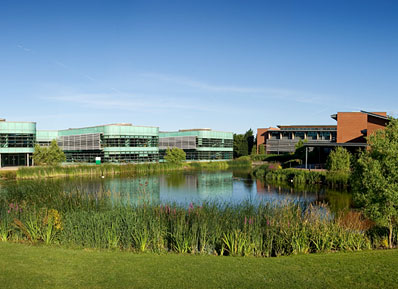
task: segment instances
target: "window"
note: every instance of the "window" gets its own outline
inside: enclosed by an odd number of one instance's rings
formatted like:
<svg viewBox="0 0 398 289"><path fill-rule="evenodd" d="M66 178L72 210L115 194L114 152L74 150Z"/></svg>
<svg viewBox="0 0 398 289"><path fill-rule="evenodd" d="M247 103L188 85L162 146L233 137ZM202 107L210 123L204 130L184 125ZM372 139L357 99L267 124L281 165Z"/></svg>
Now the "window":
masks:
<svg viewBox="0 0 398 289"><path fill-rule="evenodd" d="M270 139L280 139L280 132L271 132L270 135Z"/></svg>
<svg viewBox="0 0 398 289"><path fill-rule="evenodd" d="M27 148L25 147L33 148L34 146L35 140L35 136L32 134L0 134L0 147L5 148L22 148L20 147Z"/></svg>
<svg viewBox="0 0 398 289"><path fill-rule="evenodd" d="M307 133L307 139L312 140L317 140L317 132L311 131Z"/></svg>
<svg viewBox="0 0 398 289"><path fill-rule="evenodd" d="M323 140L331 140L331 133L329 132L320 132L320 139Z"/></svg>
<svg viewBox="0 0 398 289"><path fill-rule="evenodd" d="M283 133L282 131L282 139L286 140L290 140L294 137L293 136L292 132L288 132L284 131Z"/></svg>
<svg viewBox="0 0 398 289"><path fill-rule="evenodd" d="M103 147L156 147L158 146L159 138L156 136L122 136L118 137L110 136L104 136L102 141Z"/></svg>
<svg viewBox="0 0 398 289"><path fill-rule="evenodd" d="M295 139L300 139L304 140L305 138L305 132L301 131L297 132L295 132Z"/></svg>

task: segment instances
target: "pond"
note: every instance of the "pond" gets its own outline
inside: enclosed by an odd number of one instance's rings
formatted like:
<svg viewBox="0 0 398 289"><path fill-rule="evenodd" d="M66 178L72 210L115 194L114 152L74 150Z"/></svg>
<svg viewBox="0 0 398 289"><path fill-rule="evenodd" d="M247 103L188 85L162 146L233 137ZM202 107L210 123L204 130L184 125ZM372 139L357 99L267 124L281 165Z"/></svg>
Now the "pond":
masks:
<svg viewBox="0 0 398 289"><path fill-rule="evenodd" d="M253 203L264 202L278 202L287 200L296 202L309 203L325 202L329 204L333 212L350 207L351 203L351 195L345 191L338 191L319 186L305 187L294 187L287 184L283 185L276 185L266 184L261 181L253 179L248 171L220 171L214 172L190 171L131 178L60 178L56 179L8 181L0 183L0 193L17 193L23 196L26 192L35 190L44 193L53 191L80 192L98 197L107 195L112 203L136 204L143 200L161 204L176 203L187 207L190 203L201 203L205 201L237 204L246 201Z"/></svg>

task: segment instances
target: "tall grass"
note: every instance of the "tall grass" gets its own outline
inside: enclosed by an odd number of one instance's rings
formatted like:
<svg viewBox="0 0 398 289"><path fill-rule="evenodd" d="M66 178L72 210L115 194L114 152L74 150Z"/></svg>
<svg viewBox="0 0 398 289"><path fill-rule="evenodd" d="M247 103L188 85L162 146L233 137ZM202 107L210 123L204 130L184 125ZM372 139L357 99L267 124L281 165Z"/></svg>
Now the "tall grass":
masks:
<svg viewBox="0 0 398 289"><path fill-rule="evenodd" d="M156 173L160 172L175 171L184 169L184 165L180 165L165 163L143 163L141 164L113 164L91 165L77 165L57 166L35 167L29 167L19 168L17 172L17 179L36 179L48 177L73 176L83 175L94 176L131 176Z"/></svg>
<svg viewBox="0 0 398 289"><path fill-rule="evenodd" d="M233 160L231 161L197 162L184 163L180 164L162 163L121 164L84 165L51 166L43 167L27 167L19 168L17 172L13 174L13 178L22 179L39 179L49 177L77 176L81 175L94 176L129 176L146 175L171 171L192 170L223 170L240 167L250 167L251 163L250 160ZM7 174L3 176L7 179Z"/></svg>
<svg viewBox="0 0 398 289"><path fill-rule="evenodd" d="M51 199L42 196L11 200L6 196L0 200L0 238L4 241L40 242L50 244L88 248L117 249L138 252L167 252L240 256L261 256L265 257L345 250L360 250L372 248L378 244L368 237L367 231L371 225L360 214L352 215L345 213L333 215L325 205L311 205L304 207L294 203L254 204L247 202L236 205L212 202L206 202L185 207L174 204L164 205L152 204L144 199L142 203L137 205L112 204L109 195L105 194L94 198L90 195L78 192L71 195L60 193L52 193Z"/></svg>
<svg viewBox="0 0 398 289"><path fill-rule="evenodd" d="M3 179L15 179L17 174L17 171L15 170L0 170L0 180Z"/></svg>

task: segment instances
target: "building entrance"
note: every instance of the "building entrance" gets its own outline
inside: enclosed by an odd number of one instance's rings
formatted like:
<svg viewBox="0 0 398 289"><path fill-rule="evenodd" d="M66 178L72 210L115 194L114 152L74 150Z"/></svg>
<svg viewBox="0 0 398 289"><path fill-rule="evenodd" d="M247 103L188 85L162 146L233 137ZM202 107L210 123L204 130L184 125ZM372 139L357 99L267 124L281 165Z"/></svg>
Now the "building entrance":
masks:
<svg viewBox="0 0 398 289"><path fill-rule="evenodd" d="M1 156L1 167L12 166L26 166L27 162L26 164L27 159L26 154L6 154L2 153Z"/></svg>

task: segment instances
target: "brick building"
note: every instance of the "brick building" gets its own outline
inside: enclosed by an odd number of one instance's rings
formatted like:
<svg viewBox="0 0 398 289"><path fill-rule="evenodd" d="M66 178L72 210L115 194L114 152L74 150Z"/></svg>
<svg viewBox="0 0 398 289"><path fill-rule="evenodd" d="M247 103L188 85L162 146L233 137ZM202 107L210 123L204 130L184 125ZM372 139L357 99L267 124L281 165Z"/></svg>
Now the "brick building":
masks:
<svg viewBox="0 0 398 289"><path fill-rule="evenodd" d="M337 121L337 125L299 125L281 126L265 128L259 128L257 131L257 151L260 145L264 145L266 153L281 153L294 152L296 144L301 140L305 142L304 146L311 148L317 148L322 147L331 149L336 146L343 146L352 149L356 149L360 147L366 147L366 137L371 134L376 130L385 128L389 121L386 112L371 112L362 111L358 112L339 112L330 117Z"/></svg>

